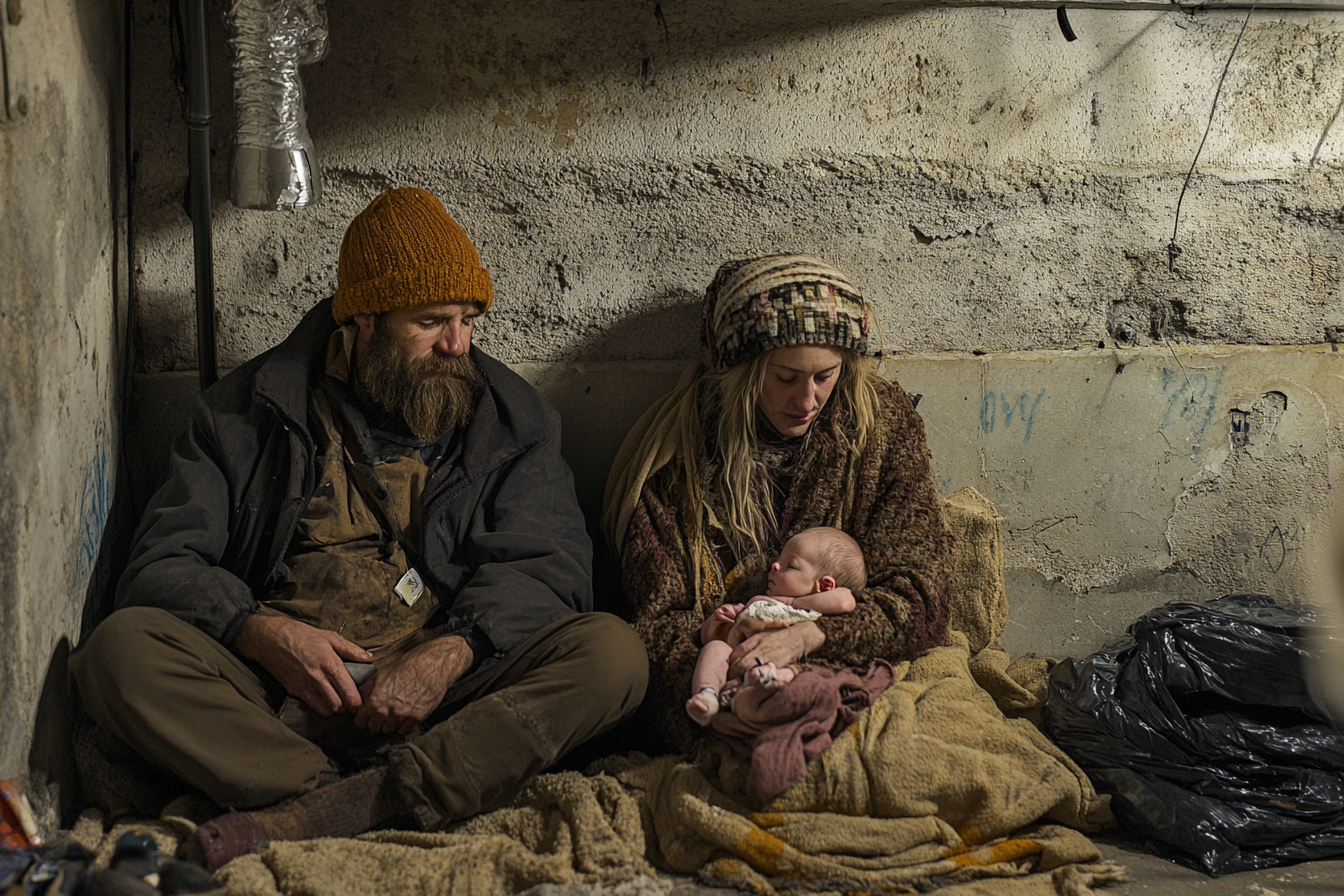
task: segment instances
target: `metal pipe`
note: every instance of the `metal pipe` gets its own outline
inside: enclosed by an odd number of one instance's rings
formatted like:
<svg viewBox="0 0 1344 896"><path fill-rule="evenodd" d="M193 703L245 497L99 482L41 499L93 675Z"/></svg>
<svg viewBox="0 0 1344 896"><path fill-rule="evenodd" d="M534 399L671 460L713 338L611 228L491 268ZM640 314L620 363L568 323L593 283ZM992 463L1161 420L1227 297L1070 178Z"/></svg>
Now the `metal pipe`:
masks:
<svg viewBox="0 0 1344 896"><path fill-rule="evenodd" d="M1090 9L1120 11L1148 11L1185 13L1189 14L1225 11L1246 11L1251 9L1264 12L1344 12L1344 0L1265 0L1259 3L1248 0L1206 0L1202 2L1185 4L1164 0L1067 0L1066 4L1069 9ZM1061 5L1061 0L939 0L938 8L1048 9L1053 10Z"/></svg>
<svg viewBox="0 0 1344 896"><path fill-rule="evenodd" d="M213 268L210 151L210 133L212 114L210 93L208 24L205 11L205 0L186 0L185 31L185 48L187 57L186 100L183 116L188 128L189 190L188 194L190 215L192 221L195 277L198 369L201 391L208 388L218 380L217 364Z"/></svg>
<svg viewBox="0 0 1344 896"><path fill-rule="evenodd" d="M230 196L235 207L265 210L290 210L317 204L322 194L314 147L307 129L303 87L298 66L318 61L327 50L327 17L323 0L228 0L225 16L234 80L235 137L230 166Z"/></svg>

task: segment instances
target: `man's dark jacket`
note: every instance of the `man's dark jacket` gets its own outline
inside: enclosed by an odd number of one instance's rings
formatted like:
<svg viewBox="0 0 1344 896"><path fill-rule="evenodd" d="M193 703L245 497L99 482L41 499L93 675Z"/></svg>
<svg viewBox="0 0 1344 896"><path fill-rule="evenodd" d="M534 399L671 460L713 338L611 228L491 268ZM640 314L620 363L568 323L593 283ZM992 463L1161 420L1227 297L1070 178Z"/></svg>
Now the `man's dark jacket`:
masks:
<svg viewBox="0 0 1344 896"><path fill-rule="evenodd" d="M316 305L282 343L233 371L196 399L188 428L175 442L168 479L151 500L138 530L128 568L119 583L116 605L162 607L227 645L286 575L283 562L290 539L316 483L315 448L309 425L309 390L325 374L328 340L334 328L330 298ZM568 466L561 457L559 416L526 382L496 360L473 348L470 355L488 381L464 434L459 463L442 463L426 487L417 568L449 608L446 624L480 627L498 655L506 654L543 627L573 613L591 611L591 549ZM486 673L493 662L485 660L470 679Z"/></svg>

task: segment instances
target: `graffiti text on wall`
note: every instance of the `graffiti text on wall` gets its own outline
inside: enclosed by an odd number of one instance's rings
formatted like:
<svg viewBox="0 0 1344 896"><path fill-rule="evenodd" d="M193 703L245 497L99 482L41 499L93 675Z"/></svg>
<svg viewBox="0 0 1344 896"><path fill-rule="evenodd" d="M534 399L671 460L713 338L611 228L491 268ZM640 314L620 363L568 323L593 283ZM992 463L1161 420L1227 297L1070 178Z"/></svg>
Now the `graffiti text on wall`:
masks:
<svg viewBox="0 0 1344 896"><path fill-rule="evenodd" d="M109 459L106 449L99 449L86 471L83 479L80 512L80 530L76 558L75 581L82 583L94 568L101 546L103 532L109 515L111 503L111 486L108 476Z"/></svg>
<svg viewBox="0 0 1344 896"><path fill-rule="evenodd" d="M1043 388L1033 397L1026 393L1015 396L1004 393L986 392L983 397L980 418L982 432L986 434L993 433L997 430L1010 431L1016 423L1024 442L1029 441L1032 435L1036 412L1047 390Z"/></svg>
<svg viewBox="0 0 1344 896"><path fill-rule="evenodd" d="M1192 450L1199 450L1214 418L1217 398L1224 370L1218 370L1211 376L1209 372L1199 371L1174 370L1164 367L1162 371L1162 389L1168 399L1162 423L1162 429L1180 425L1190 427Z"/></svg>

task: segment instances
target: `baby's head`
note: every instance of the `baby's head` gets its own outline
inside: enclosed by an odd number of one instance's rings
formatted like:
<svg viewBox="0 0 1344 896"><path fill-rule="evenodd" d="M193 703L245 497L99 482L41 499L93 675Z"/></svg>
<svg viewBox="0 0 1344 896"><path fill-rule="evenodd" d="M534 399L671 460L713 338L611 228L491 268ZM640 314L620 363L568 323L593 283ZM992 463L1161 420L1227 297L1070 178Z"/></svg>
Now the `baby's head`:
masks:
<svg viewBox="0 0 1344 896"><path fill-rule="evenodd" d="M866 585L866 570L861 549L855 540L841 530L829 527L816 527L799 532L785 544L777 560L769 569L767 596L786 597L798 597L844 587L856 592Z"/></svg>

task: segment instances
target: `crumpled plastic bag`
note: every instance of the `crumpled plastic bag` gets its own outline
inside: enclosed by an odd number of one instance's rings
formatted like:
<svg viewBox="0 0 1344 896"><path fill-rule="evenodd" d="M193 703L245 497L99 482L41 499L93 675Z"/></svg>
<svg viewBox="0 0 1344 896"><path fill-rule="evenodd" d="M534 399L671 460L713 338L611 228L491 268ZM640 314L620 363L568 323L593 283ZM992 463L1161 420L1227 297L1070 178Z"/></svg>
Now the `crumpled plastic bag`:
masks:
<svg viewBox="0 0 1344 896"><path fill-rule="evenodd" d="M1087 772L1098 792L1112 794L1112 808L1121 824L1176 861L1214 875L1344 855L1344 737L1312 699L1302 669L1308 628L1316 622L1311 607L1281 606L1264 595L1233 594L1204 604L1173 602L1148 612L1129 628L1129 633L1086 659L1062 661L1051 675L1045 715L1045 732Z"/></svg>

